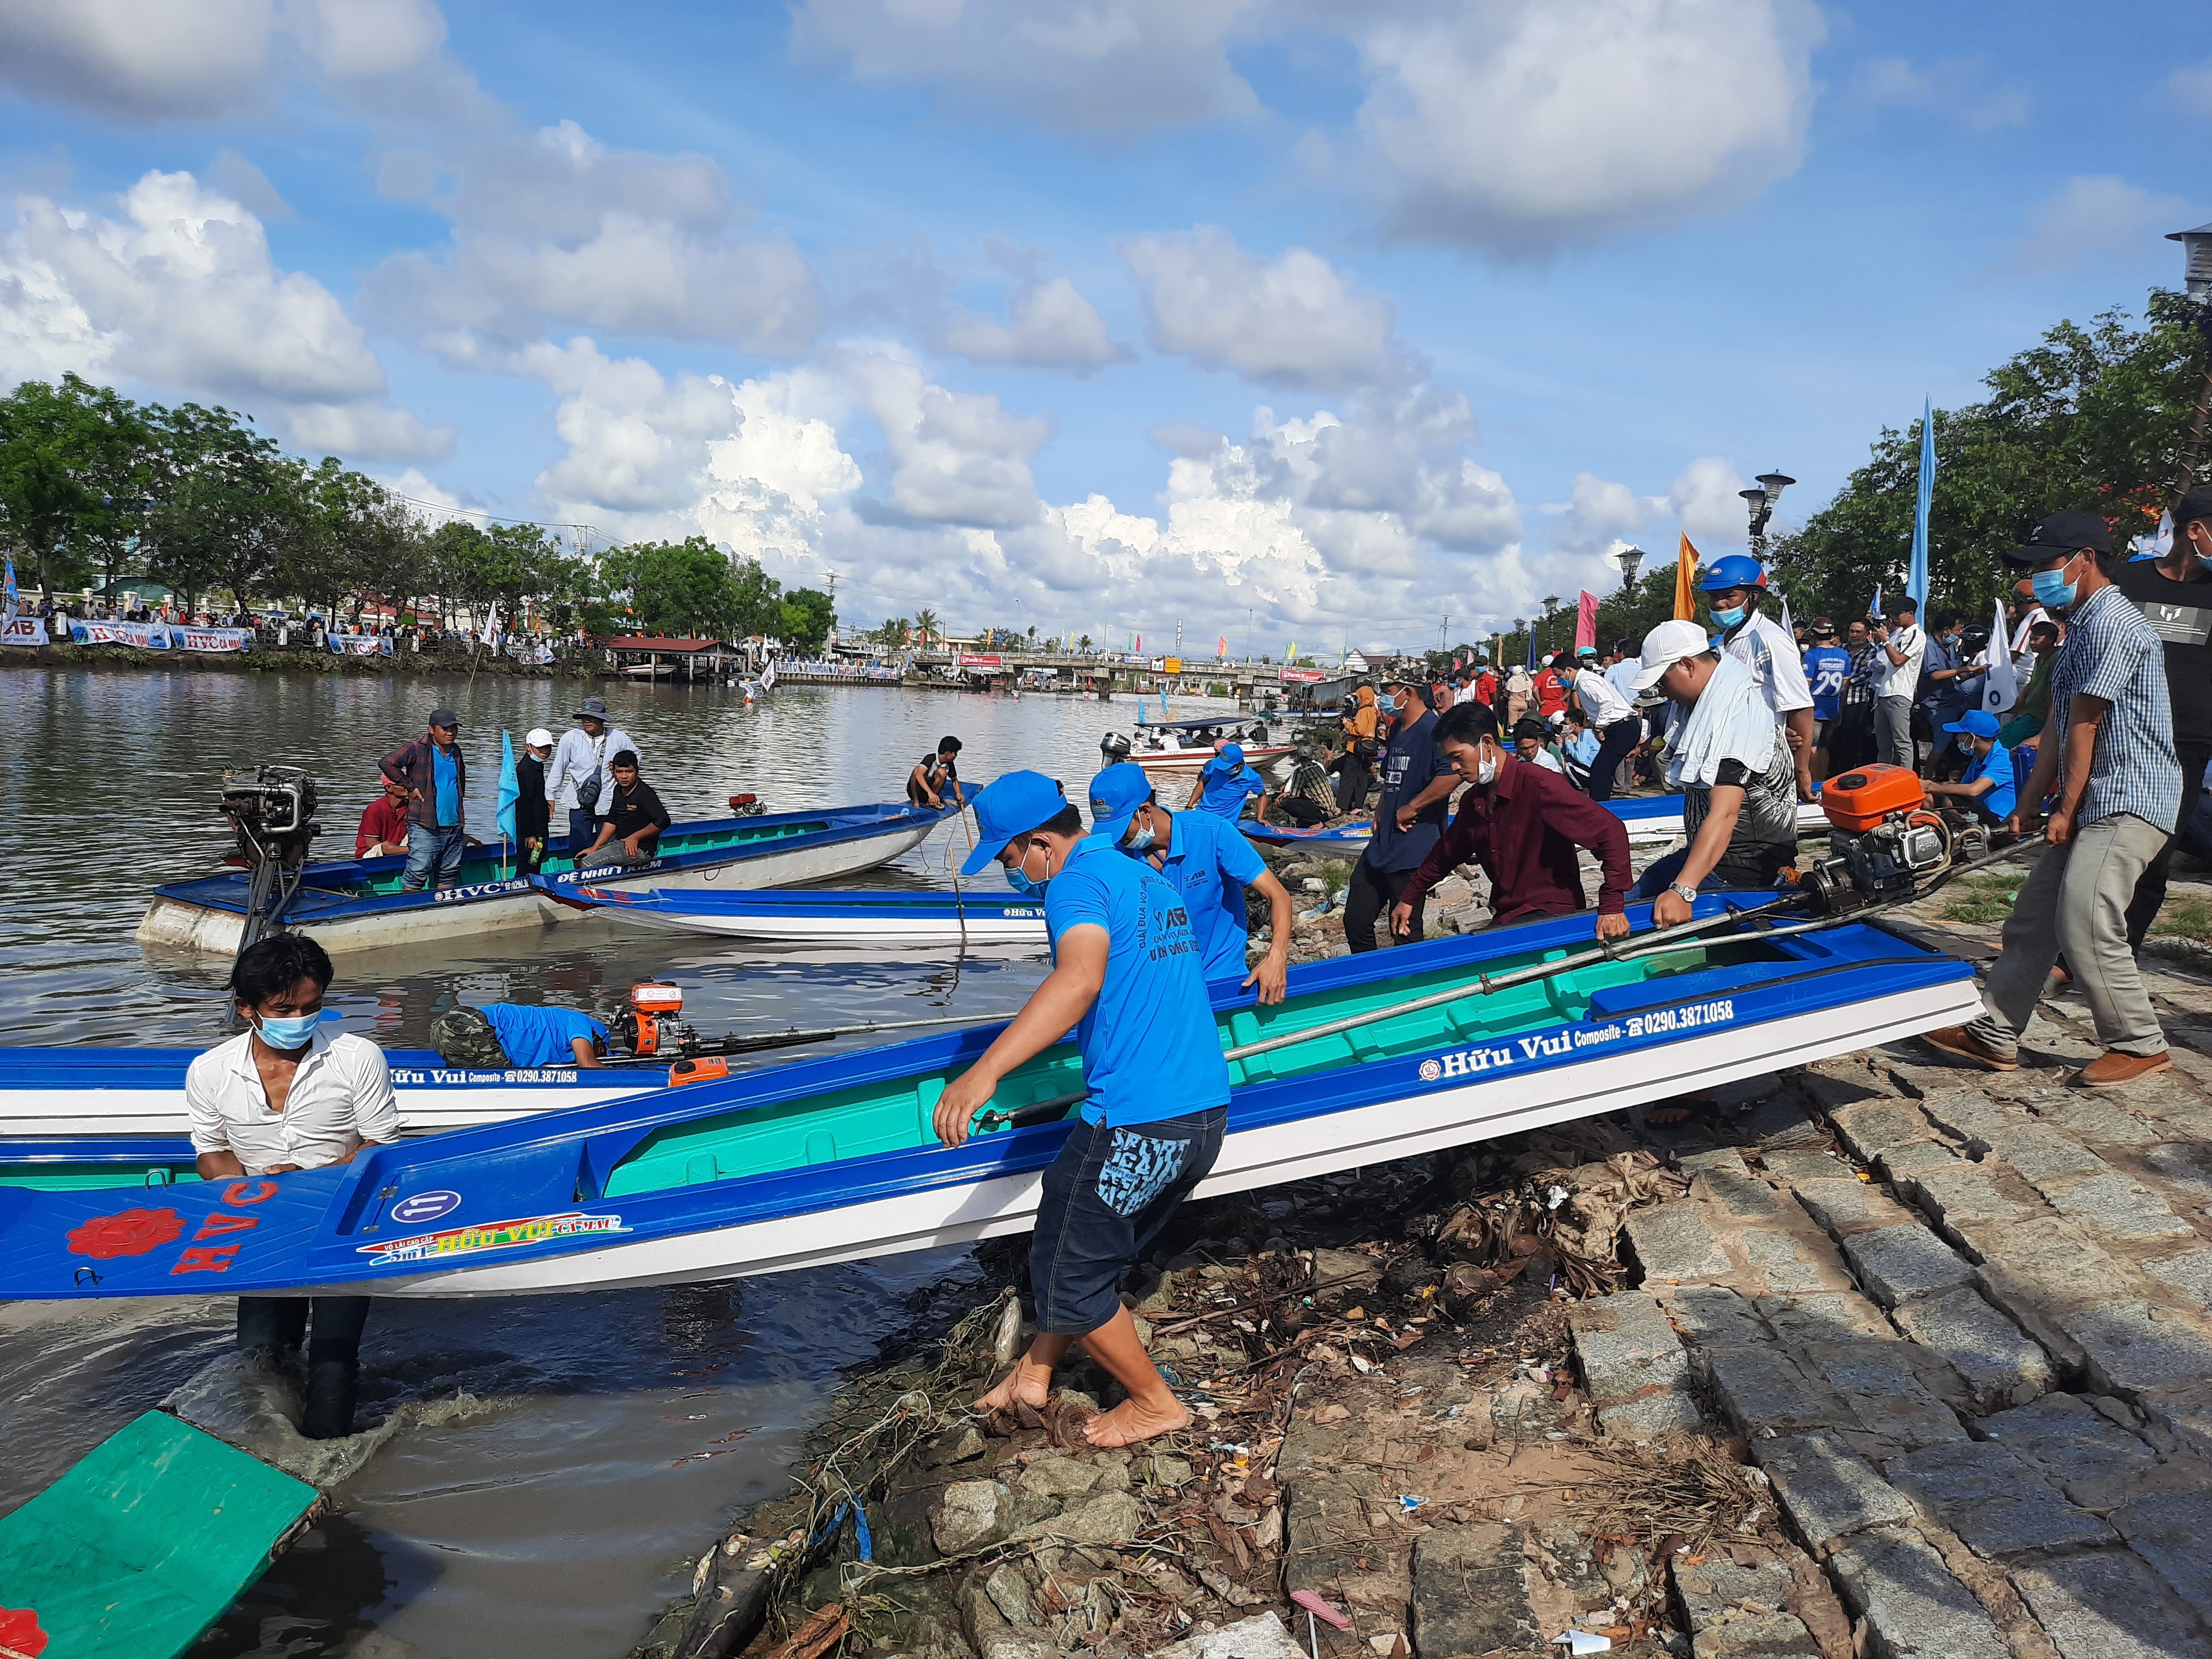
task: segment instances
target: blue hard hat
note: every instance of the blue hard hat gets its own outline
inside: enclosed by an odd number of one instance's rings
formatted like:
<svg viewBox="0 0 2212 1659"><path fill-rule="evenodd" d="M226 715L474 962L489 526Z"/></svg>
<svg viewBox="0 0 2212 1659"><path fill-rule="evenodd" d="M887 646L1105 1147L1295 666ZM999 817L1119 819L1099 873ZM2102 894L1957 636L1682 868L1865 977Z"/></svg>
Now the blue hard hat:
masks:
<svg viewBox="0 0 2212 1659"><path fill-rule="evenodd" d="M1711 592L1759 586L1763 580L1764 572L1759 562L1748 555L1728 555L1711 562L1698 585L1700 592Z"/></svg>
<svg viewBox="0 0 2212 1659"><path fill-rule="evenodd" d="M981 792L974 799L978 839L975 848L962 866L962 875L973 876L984 871L1013 838L1037 829L1057 817L1067 805L1059 782L1035 771L1016 771L1000 777Z"/></svg>
<svg viewBox="0 0 2212 1659"><path fill-rule="evenodd" d="M1118 842L1136 811L1152 799L1154 786L1139 764L1124 763L1102 769L1091 781L1089 797L1093 833L1109 836Z"/></svg>

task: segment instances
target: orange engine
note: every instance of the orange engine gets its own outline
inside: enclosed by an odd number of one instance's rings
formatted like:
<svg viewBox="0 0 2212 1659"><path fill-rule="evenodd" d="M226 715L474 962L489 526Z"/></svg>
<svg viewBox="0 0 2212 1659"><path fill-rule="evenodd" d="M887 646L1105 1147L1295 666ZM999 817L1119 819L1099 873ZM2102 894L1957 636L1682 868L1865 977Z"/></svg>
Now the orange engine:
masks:
<svg viewBox="0 0 2212 1659"><path fill-rule="evenodd" d="M641 1057L653 1056L683 1048L687 1033L680 1018L684 996L679 986L658 982L635 984L629 994L629 1006L618 1023L617 1035L624 1039L632 1054Z"/></svg>
<svg viewBox="0 0 2212 1659"><path fill-rule="evenodd" d="M681 1059L672 1066L668 1081L672 1087L726 1079L730 1075L727 1060L718 1056Z"/></svg>
<svg viewBox="0 0 2212 1659"><path fill-rule="evenodd" d="M1824 783L1819 799L1832 828L1854 834L1877 830L1892 814L1913 812L1924 807L1927 800L1921 779L1911 769L1890 764L1875 764L1856 769Z"/></svg>

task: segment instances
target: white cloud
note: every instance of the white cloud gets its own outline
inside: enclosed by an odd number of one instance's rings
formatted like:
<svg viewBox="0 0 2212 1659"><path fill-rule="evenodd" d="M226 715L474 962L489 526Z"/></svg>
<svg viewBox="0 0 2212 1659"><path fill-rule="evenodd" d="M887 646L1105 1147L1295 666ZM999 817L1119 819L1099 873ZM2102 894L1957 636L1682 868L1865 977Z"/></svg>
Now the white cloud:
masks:
<svg viewBox="0 0 2212 1659"><path fill-rule="evenodd" d="M839 64L864 82L922 82L958 96L945 101L964 112L979 106L1019 114L1048 126L1123 132L1255 112L1258 100L1228 61L1224 37L1254 8L1252 0L805 0L794 15L793 48L800 59Z"/></svg>
<svg viewBox="0 0 2212 1659"><path fill-rule="evenodd" d="M945 348L975 363L1056 368L1085 373L1131 356L1128 349L1112 340L1103 316L1065 275L1026 283L1016 288L1010 299L1006 324L957 307L950 312L942 334Z"/></svg>
<svg viewBox="0 0 2212 1659"><path fill-rule="evenodd" d="M1716 550L1729 552L1743 550L1748 544L1747 507L1739 494L1747 485L1728 457L1705 456L1692 459L1671 484L1667 501L1682 533L1688 535L1705 560L1719 556Z"/></svg>
<svg viewBox="0 0 2212 1659"><path fill-rule="evenodd" d="M2021 88L1989 86L1986 65L1978 58L1949 59L1919 66L1903 58L1873 58L1863 65L1854 85L1860 97L1872 105L1931 110L1972 131L1986 131L2024 125L2030 112L2029 95Z"/></svg>
<svg viewBox="0 0 2212 1659"><path fill-rule="evenodd" d="M2111 257L2148 238L2178 227L2189 209L2180 198L2144 190L2113 175L2073 175L2041 208L2030 234L2016 247L2013 262L2022 270L2048 270Z"/></svg>
<svg viewBox="0 0 2212 1659"><path fill-rule="evenodd" d="M28 99L86 107L110 118L138 125L213 119L238 109L269 105L294 71L319 71L335 83L366 83L418 73L436 57L446 36L442 15L425 0L0 0L0 76Z"/></svg>
<svg viewBox="0 0 2212 1659"><path fill-rule="evenodd" d="M2212 116L2212 58L2203 63L2175 69L2170 76L2169 86L2174 95L2186 106L2203 115Z"/></svg>
<svg viewBox="0 0 2212 1659"><path fill-rule="evenodd" d="M1391 346L1395 307L1382 296L1360 291L1320 256L1294 246L1270 262L1243 252L1229 233L1203 225L1188 234L1143 236L1124 244L1122 252L1139 283L1154 346L1164 352L1187 354L1204 368L1229 368L1262 382L1334 389L1386 379L1397 368Z"/></svg>
<svg viewBox="0 0 2212 1659"><path fill-rule="evenodd" d="M1493 3L1382 17L1359 42L1370 83L1359 122L1397 179L1389 221L1407 237L1539 249L1629 228L1673 224L1697 212L1742 200L1798 165L1811 94L1808 58L1820 25L1806 0L1498 0Z"/></svg>
<svg viewBox="0 0 2212 1659"><path fill-rule="evenodd" d="M453 240L440 258L416 252L391 256L369 276L366 289L376 317L460 359L473 356L482 340L509 347L564 328L732 344L748 352L776 355L800 349L819 325L820 294L810 266L787 237L740 235L719 167L705 156L610 151L570 120L532 134L504 133L469 142L450 162L456 181L449 195L431 194L440 157L402 155L388 159L384 181L397 194L415 195L453 222Z"/></svg>
<svg viewBox="0 0 2212 1659"><path fill-rule="evenodd" d="M35 196L19 198L16 230L0 246L0 338L12 343L0 366L9 380L71 368L91 378L124 377L163 392L238 402L287 432L295 443L368 459L422 459L445 453L453 438L388 404L383 368L335 297L313 277L275 267L261 221L237 203L204 187L189 173L150 172L120 198L120 217L110 218Z"/></svg>
<svg viewBox="0 0 2212 1659"><path fill-rule="evenodd" d="M888 481L888 502L896 514L913 520L981 526L1005 526L1033 520L1038 509L1029 461L1051 433L1049 421L1007 414L994 396L952 392L927 381L919 366L885 352L848 349L838 355L842 371L883 434L894 469Z"/></svg>

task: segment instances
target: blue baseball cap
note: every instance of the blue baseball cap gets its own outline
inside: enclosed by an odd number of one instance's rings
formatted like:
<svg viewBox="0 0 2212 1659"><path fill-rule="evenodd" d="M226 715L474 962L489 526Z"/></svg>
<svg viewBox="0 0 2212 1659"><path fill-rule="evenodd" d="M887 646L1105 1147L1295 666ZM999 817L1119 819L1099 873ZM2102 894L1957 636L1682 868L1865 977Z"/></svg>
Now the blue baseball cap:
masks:
<svg viewBox="0 0 2212 1659"><path fill-rule="evenodd" d="M1968 734L1986 738L1994 738L1999 732L1999 723L1994 715L1985 710L1975 709L1964 714L1959 721L1945 725L1942 728L1947 732Z"/></svg>
<svg viewBox="0 0 2212 1659"><path fill-rule="evenodd" d="M1135 812L1151 799L1154 786L1139 764L1124 763L1104 769L1091 780L1089 793L1093 833L1108 836L1117 842L1126 832Z"/></svg>
<svg viewBox="0 0 2212 1659"><path fill-rule="evenodd" d="M1224 769L1231 771L1244 765L1245 755L1241 744L1232 742L1224 744L1207 763L1205 769L1212 770Z"/></svg>
<svg viewBox="0 0 2212 1659"><path fill-rule="evenodd" d="M981 792L973 802L978 829L978 844L961 867L963 876L976 876L993 863L1012 839L1036 829L1059 816L1067 805L1059 782L1036 771L1018 771L1001 775Z"/></svg>

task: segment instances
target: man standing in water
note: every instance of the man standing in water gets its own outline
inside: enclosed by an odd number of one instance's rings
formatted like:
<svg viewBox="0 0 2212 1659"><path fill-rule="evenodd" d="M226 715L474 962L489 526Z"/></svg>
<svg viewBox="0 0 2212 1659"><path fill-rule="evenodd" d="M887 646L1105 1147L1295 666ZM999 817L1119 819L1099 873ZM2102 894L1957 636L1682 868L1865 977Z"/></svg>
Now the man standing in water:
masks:
<svg viewBox="0 0 2212 1659"><path fill-rule="evenodd" d="M186 1073L185 1099L198 1176L204 1181L267 1180L295 1171L349 1163L363 1149L398 1139L396 1102L384 1055L374 1043L352 1034L325 1035L321 1007L333 970L323 947L299 935L279 933L256 942L236 957L228 982L238 1015L251 1029L196 1058ZM349 1433L358 1391L358 1347L371 1301L368 1297L240 1297L238 1303L236 1346L282 1355L307 1340L307 1384L301 1430L309 1438L332 1438Z"/></svg>
<svg viewBox="0 0 2212 1659"><path fill-rule="evenodd" d="M959 1148L1005 1076L1076 1030L1088 1099L1060 1153L1045 1174L1030 1260L1039 1334L1012 1373L977 1402L983 1410L1048 1403L1055 1369L1077 1340L1129 1395L1085 1428L1092 1446L1123 1446L1187 1426L1191 1418L1148 1357L1117 1286L1218 1157L1224 1128L1229 1079L1183 896L1141 860L1121 855L1108 836L1084 835L1081 817L1051 779L1024 770L999 778L975 799L979 841L963 872L973 876L997 860L1016 890L1043 896L1054 969L978 1061L948 1086L935 1109L934 1131L948 1147Z"/></svg>

